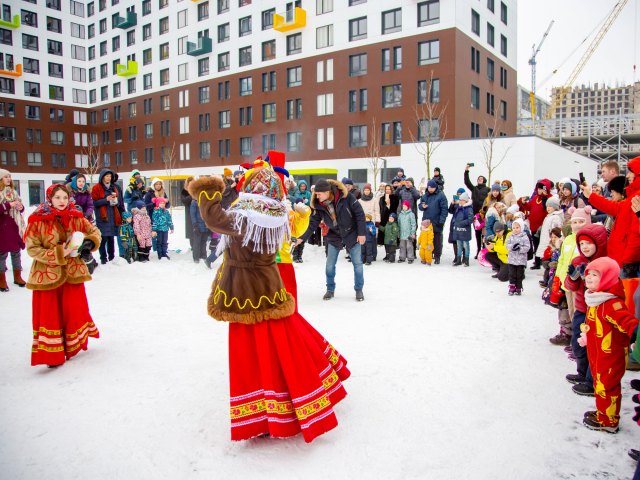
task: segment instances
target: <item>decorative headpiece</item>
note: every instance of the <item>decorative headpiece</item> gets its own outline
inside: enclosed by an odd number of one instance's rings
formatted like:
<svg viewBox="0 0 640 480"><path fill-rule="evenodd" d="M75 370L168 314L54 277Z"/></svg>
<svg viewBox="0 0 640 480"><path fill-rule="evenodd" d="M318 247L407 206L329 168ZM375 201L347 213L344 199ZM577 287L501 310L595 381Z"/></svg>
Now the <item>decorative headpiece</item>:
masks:
<svg viewBox="0 0 640 480"><path fill-rule="evenodd" d="M241 192L262 195L280 201L284 200L286 193L283 183L277 173L288 173L285 169L278 167L272 167L269 162L258 157L252 165L246 164L240 165L247 170L245 174L238 184L238 191Z"/></svg>

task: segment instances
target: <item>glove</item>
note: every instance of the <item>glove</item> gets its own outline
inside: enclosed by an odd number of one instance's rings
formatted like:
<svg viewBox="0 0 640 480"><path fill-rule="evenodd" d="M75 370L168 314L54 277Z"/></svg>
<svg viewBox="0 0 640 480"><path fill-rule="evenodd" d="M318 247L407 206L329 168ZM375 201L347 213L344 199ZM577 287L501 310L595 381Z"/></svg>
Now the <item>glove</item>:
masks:
<svg viewBox="0 0 640 480"><path fill-rule="evenodd" d="M427 246L426 250L430 252L431 250L432 252L433 248L430 244L429 246Z"/></svg>
<svg viewBox="0 0 640 480"><path fill-rule="evenodd" d="M586 333L582 332L577 340L577 343L582 347L586 347L587 343L587 340Z"/></svg>
<svg viewBox="0 0 640 480"><path fill-rule="evenodd" d="M569 276L572 280L577 281L584 273L586 269L586 264L581 264L577 266L577 267L572 264L571 264L568 269L568 274Z"/></svg>
<svg viewBox="0 0 640 480"><path fill-rule="evenodd" d="M519 244L515 244L511 247L512 251L518 251L520 250L520 246Z"/></svg>

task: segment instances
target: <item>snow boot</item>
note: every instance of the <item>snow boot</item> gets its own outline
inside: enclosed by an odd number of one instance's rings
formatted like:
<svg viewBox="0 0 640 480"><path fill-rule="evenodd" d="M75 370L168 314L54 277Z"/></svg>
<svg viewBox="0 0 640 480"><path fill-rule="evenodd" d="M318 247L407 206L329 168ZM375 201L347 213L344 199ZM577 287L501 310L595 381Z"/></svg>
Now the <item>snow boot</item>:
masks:
<svg viewBox="0 0 640 480"><path fill-rule="evenodd" d="M509 296L513 296L515 294L516 290L515 284L509 284L508 290L508 294Z"/></svg>
<svg viewBox="0 0 640 480"><path fill-rule="evenodd" d="M327 290L323 297L323 300L329 300L333 298L334 296L334 292L332 291Z"/></svg>
<svg viewBox="0 0 640 480"><path fill-rule="evenodd" d="M593 386L586 383L578 383L580 384L576 384L572 387L572 391L578 395L585 396L590 396L594 398L595 394Z"/></svg>
<svg viewBox="0 0 640 480"><path fill-rule="evenodd" d="M566 374L565 378L570 384L574 384L584 383L585 381L585 377L578 374Z"/></svg>
<svg viewBox="0 0 640 480"><path fill-rule="evenodd" d="M359 301L363 301L364 299L363 291L360 289L361 290L356 290L356 300Z"/></svg>
<svg viewBox="0 0 640 480"><path fill-rule="evenodd" d="M0 292L8 292L9 290L6 280L6 276L4 272L1 272L0 275Z"/></svg>
<svg viewBox="0 0 640 480"><path fill-rule="evenodd" d="M555 336L550 338L549 340L553 345L564 346L569 346L571 337L562 332L560 332Z"/></svg>
<svg viewBox="0 0 640 480"><path fill-rule="evenodd" d="M534 264L531 268L531 270L540 270L541 268L541 258L539 257L534 257Z"/></svg>
<svg viewBox="0 0 640 480"><path fill-rule="evenodd" d="M619 429L619 425L613 426L607 426L603 425L595 418L591 416L588 416L583 419L583 424L588 428L592 430L601 431L612 434L618 433Z"/></svg>
<svg viewBox="0 0 640 480"><path fill-rule="evenodd" d="M14 269L13 272L13 283L19 286L20 287L24 287L26 286L26 282L22 279L21 274L21 270Z"/></svg>
<svg viewBox="0 0 640 480"><path fill-rule="evenodd" d="M629 449L628 454L634 461L639 462L640 460L640 451L638 450L633 449Z"/></svg>
<svg viewBox="0 0 640 480"><path fill-rule="evenodd" d="M520 296L522 295L523 289L524 288L516 288L515 291L515 295Z"/></svg>
<svg viewBox="0 0 640 480"><path fill-rule="evenodd" d="M462 265L461 257L460 256L456 256L452 264L454 266L458 266Z"/></svg>
<svg viewBox="0 0 640 480"><path fill-rule="evenodd" d="M434 264L438 265L439 263L440 265L440 257L438 256L437 255L434 259Z"/></svg>
<svg viewBox="0 0 640 480"><path fill-rule="evenodd" d="M409 259L407 262L409 264L411 264L415 261L413 259Z"/></svg>
<svg viewBox="0 0 640 480"><path fill-rule="evenodd" d="M470 266L469 261L469 257L467 256L466 255L463 259L463 263L465 267L469 267Z"/></svg>
<svg viewBox="0 0 640 480"><path fill-rule="evenodd" d="M630 386L635 390L640 391L640 379L632 379L630 382Z"/></svg>

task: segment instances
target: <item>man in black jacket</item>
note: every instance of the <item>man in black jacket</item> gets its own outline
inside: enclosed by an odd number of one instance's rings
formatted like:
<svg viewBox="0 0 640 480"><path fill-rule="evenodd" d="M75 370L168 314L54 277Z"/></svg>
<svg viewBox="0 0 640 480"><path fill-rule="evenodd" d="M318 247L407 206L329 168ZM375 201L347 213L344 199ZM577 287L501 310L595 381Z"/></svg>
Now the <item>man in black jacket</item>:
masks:
<svg viewBox="0 0 640 480"><path fill-rule="evenodd" d="M308 239L322 221L329 227L325 240L328 246L326 264L326 283L327 291L322 299L329 300L334 297L335 285L335 269L339 252L344 246L350 256L354 271L354 285L357 301L365 300L362 292L364 281L361 247L366 241L366 222L364 212L360 204L341 182L334 180L327 180L321 179L316 183L310 205L313 210L307 231L296 241L297 246Z"/></svg>
<svg viewBox="0 0 640 480"><path fill-rule="evenodd" d="M481 212L485 200L489 194L490 190L485 177L481 175L477 177L477 185L475 186L471 183L469 171L470 169L470 164L467 164L465 168L464 177L464 182L466 186L471 192L472 200L472 204L474 215ZM478 230L475 230L475 235L477 247L477 252L474 258L477 259L482 246L482 229Z"/></svg>

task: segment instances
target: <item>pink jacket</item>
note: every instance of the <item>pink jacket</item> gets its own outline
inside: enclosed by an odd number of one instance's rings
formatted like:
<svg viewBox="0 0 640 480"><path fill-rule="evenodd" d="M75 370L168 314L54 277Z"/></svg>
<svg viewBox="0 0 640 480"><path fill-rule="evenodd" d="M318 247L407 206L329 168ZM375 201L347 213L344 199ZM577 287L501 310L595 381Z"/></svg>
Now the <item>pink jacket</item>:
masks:
<svg viewBox="0 0 640 480"><path fill-rule="evenodd" d="M133 216L133 228L140 247L150 247L152 243L151 239L152 237L152 227L151 220L148 214L144 211L141 210Z"/></svg>

